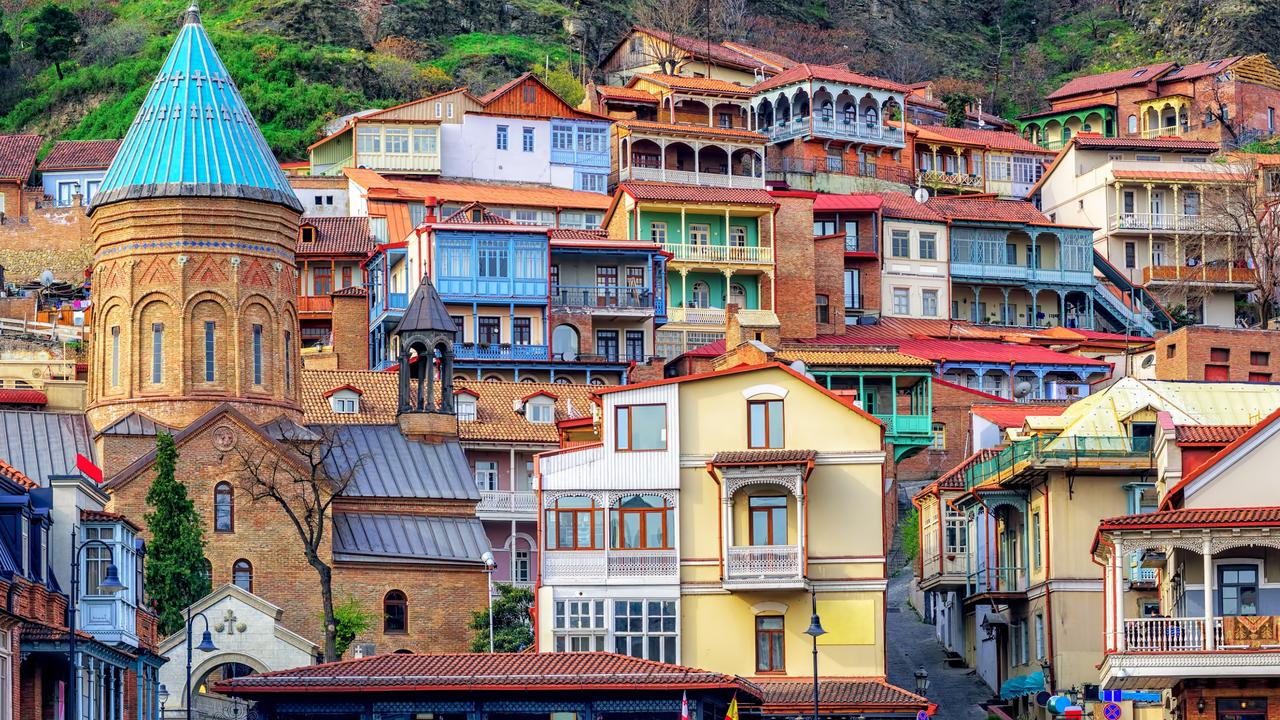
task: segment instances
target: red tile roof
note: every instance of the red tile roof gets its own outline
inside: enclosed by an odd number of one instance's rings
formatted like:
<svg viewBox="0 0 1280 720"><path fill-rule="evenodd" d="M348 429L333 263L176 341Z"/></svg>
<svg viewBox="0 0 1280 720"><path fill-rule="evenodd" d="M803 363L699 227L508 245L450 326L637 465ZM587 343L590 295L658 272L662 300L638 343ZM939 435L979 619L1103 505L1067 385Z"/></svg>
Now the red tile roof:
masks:
<svg viewBox="0 0 1280 720"><path fill-rule="evenodd" d="M1101 521L1099 530L1152 529L1164 528L1173 529L1224 526L1228 527L1280 525L1280 507L1243 507L1239 508L1202 508L1167 510L1150 513L1109 518Z"/></svg>
<svg viewBox="0 0 1280 720"><path fill-rule="evenodd" d="M646 131L701 135L708 136L735 138L763 143L767 140L764 135L754 132L745 130L683 123L671 123L637 120L619 120L616 124L634 131Z"/></svg>
<svg viewBox="0 0 1280 720"><path fill-rule="evenodd" d="M1201 464L1185 474L1173 487L1169 488L1161 502L1161 510L1167 510L1181 503L1184 490L1194 481L1203 474L1209 471L1219 462L1235 453L1253 437L1263 432L1273 424L1280 420L1280 407L1236 437L1228 444Z"/></svg>
<svg viewBox="0 0 1280 720"><path fill-rule="evenodd" d="M725 47L760 60L779 69L786 69L798 64L795 60L779 53L733 41L725 41L720 44Z"/></svg>
<svg viewBox="0 0 1280 720"><path fill-rule="evenodd" d="M497 215L489 211L477 202L472 202L464 206L443 220L441 224L473 224L496 225L517 225L512 221ZM471 213L475 208L481 211L479 220L473 219Z"/></svg>
<svg viewBox="0 0 1280 720"><path fill-rule="evenodd" d="M985 461L998 454L1002 448L996 447L978 451L963 460L949 471L938 478L933 485L928 486L918 493L916 497L929 493L936 489L965 489L965 472L974 465Z"/></svg>
<svg viewBox="0 0 1280 720"><path fill-rule="evenodd" d="M1074 78L1046 96L1047 101L1084 94L1116 89L1123 87L1148 83L1157 78L1162 73L1174 66L1173 62L1163 62L1144 66L1090 75Z"/></svg>
<svg viewBox="0 0 1280 720"><path fill-rule="evenodd" d="M636 79L643 79L673 89L685 90L742 96L749 96L753 94L751 90L741 85L724 80L702 77L689 77L674 75L638 73L630 81L628 87L632 87Z"/></svg>
<svg viewBox="0 0 1280 720"><path fill-rule="evenodd" d="M1046 404L1042 405L1015 403L997 405L975 405L971 407L972 414L985 419L995 424L1002 429L1022 427L1027 417L1036 416L1060 416L1070 406L1066 404Z"/></svg>
<svg viewBox="0 0 1280 720"><path fill-rule="evenodd" d="M504 206L603 210L610 205L610 197L604 194L554 187L516 184L416 180L406 180L385 177L371 170L360 168L345 168L343 174L363 188L381 193L390 192L396 199L419 200L434 198L438 201L467 203L475 201L492 206Z"/></svg>
<svg viewBox="0 0 1280 720"><path fill-rule="evenodd" d="M725 353L726 349L726 341L722 339L682 353L684 357L707 358L715 358Z"/></svg>
<svg viewBox="0 0 1280 720"><path fill-rule="evenodd" d="M297 242L296 253L301 256L318 255L347 255L364 257L373 251L375 241L371 232L368 216L358 216L328 217L318 216L302 218L301 225L315 228L315 240L309 243Z"/></svg>
<svg viewBox="0 0 1280 720"><path fill-rule="evenodd" d="M806 463L813 460L816 456L816 451L803 449L777 450L759 449L761 450L731 451L723 451L715 454L711 462L715 465L746 465L765 464Z"/></svg>
<svg viewBox="0 0 1280 720"><path fill-rule="evenodd" d="M77 169L105 169L109 167L119 148L122 140L110 140L64 141L57 142L39 165L40 172Z"/></svg>
<svg viewBox="0 0 1280 720"><path fill-rule="evenodd" d="M47 396L44 392L32 389L0 388L0 404L7 405L47 405Z"/></svg>
<svg viewBox="0 0 1280 720"><path fill-rule="evenodd" d="M1211 153L1219 151L1220 147L1216 142L1194 140L1177 137L1165 137L1149 138L1135 137L1111 138L1089 133L1081 133L1073 136L1072 141L1077 147L1090 149L1111 150L1144 150Z"/></svg>
<svg viewBox="0 0 1280 720"><path fill-rule="evenodd" d="M1023 364L1078 365L1105 368L1110 364L1100 360L1057 352L1041 346L967 340L931 340L906 340L898 343L900 352L941 363L950 362L975 362L998 363L1004 365Z"/></svg>
<svg viewBox="0 0 1280 720"><path fill-rule="evenodd" d="M1051 225L1049 219L1030 202L1019 200L1007 200L978 196L963 197L959 196L932 197L927 204L948 220L964 220L1017 223L1040 225Z"/></svg>
<svg viewBox="0 0 1280 720"><path fill-rule="evenodd" d="M1203 77L1210 75L1215 75L1224 71L1247 56L1233 56L1226 58L1195 63L1174 68L1160 77L1159 85Z"/></svg>
<svg viewBox="0 0 1280 720"><path fill-rule="evenodd" d="M1056 153L1033 143L1016 133L996 130L983 130L967 128L954 128L942 126L915 126L918 141L951 142L980 146L998 150L1005 150L1039 155L1052 156Z"/></svg>
<svg viewBox="0 0 1280 720"><path fill-rule="evenodd" d="M1054 107L1044 110L1029 113L1019 116L1019 120L1025 120L1056 115L1077 110L1101 107L1114 107L1114 100L1093 96L1076 100L1059 102L1054 103Z"/></svg>
<svg viewBox="0 0 1280 720"><path fill-rule="evenodd" d="M750 56L719 44L710 44L704 39L698 38L641 27L634 27L634 31L642 32L669 43L696 58L709 58L716 62L745 69L751 69L760 65L759 61ZM621 42L626 42L625 36Z"/></svg>
<svg viewBox="0 0 1280 720"><path fill-rule="evenodd" d="M34 169L36 156L42 141L42 137L38 135L0 135L0 180L13 181L26 181Z"/></svg>
<svg viewBox="0 0 1280 720"><path fill-rule="evenodd" d="M815 80L881 89L906 94L910 89L905 85L889 80L861 74L839 67L811 64L798 64L774 76L757 84L751 88L756 94L793 83L808 80Z"/></svg>
<svg viewBox="0 0 1280 720"><path fill-rule="evenodd" d="M1223 445L1229 444L1248 431L1253 426L1243 425L1180 425L1175 427L1175 440L1180 444L1200 444Z"/></svg>
<svg viewBox="0 0 1280 720"><path fill-rule="evenodd" d="M1211 168L1201 171L1155 169L1141 170L1115 169L1111 172L1116 179L1180 181L1211 183L1251 183L1257 179L1248 173L1224 172Z"/></svg>
<svg viewBox="0 0 1280 720"><path fill-rule="evenodd" d="M619 189L637 200L719 203L772 206L777 204L769 192L763 189L740 189L685 185L647 181L632 181L621 182Z"/></svg>
<svg viewBox="0 0 1280 720"><path fill-rule="evenodd" d="M827 677L819 679L819 701L821 706L833 710L839 710L841 714L858 714L858 709L864 708L869 712L875 709L900 708L910 710L924 710L931 704L927 699L892 685L879 678L835 678ZM775 713L787 710L801 712L812 709L813 684L801 678L789 679L757 679L752 680L763 692L764 698L762 710Z"/></svg>
<svg viewBox="0 0 1280 720"><path fill-rule="evenodd" d="M520 653L389 654L263 673L219 682L214 686L218 692L240 692L297 690L320 691L401 692L409 690L492 692L577 689L606 690L669 689L733 689L748 697L759 697L759 691L751 684L735 676L604 652Z"/></svg>
<svg viewBox="0 0 1280 720"><path fill-rule="evenodd" d="M946 219L935 209L926 204L919 203L911 196L904 193L894 192L884 192L880 194L882 201L882 211L885 218L931 222L945 223Z"/></svg>
<svg viewBox="0 0 1280 720"><path fill-rule="evenodd" d="M330 295L337 296L368 297L368 292L366 288L357 286L352 286L331 292Z"/></svg>
<svg viewBox="0 0 1280 720"><path fill-rule="evenodd" d="M39 487L39 484L24 473L4 460L0 458L0 473L8 477L19 484L24 486L28 489L35 489Z"/></svg>
<svg viewBox="0 0 1280 720"><path fill-rule="evenodd" d="M660 98L648 92L628 87L604 85L597 85L595 88L598 93L609 98L616 98L636 102L641 102L657 104Z"/></svg>
<svg viewBox="0 0 1280 720"><path fill-rule="evenodd" d="M815 200L813 208L814 212L872 212L880 209L884 203L882 196L874 194L834 194L820 193Z"/></svg>
<svg viewBox="0 0 1280 720"><path fill-rule="evenodd" d="M81 509L80 514L81 521L94 522L122 522L135 530L141 530L141 528L124 515L112 512L89 509Z"/></svg>

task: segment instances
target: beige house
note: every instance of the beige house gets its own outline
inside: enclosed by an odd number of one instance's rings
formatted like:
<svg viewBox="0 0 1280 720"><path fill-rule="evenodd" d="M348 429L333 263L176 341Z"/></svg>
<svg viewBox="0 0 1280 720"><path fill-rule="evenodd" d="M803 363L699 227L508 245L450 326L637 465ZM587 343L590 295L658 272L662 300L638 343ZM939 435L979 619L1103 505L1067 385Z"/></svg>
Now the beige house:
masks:
<svg viewBox="0 0 1280 720"><path fill-rule="evenodd" d="M947 221L939 212L903 193L886 192L882 194L883 202L881 237L882 263L880 282L882 314L886 316L921 318L947 318L952 309L949 272L949 238Z"/></svg>

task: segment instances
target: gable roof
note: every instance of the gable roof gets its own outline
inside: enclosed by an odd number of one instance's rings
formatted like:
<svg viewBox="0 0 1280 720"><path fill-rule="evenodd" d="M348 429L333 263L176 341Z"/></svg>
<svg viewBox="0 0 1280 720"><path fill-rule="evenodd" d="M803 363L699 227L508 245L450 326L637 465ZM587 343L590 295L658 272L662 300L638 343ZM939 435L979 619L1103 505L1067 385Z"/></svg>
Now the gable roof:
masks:
<svg viewBox="0 0 1280 720"><path fill-rule="evenodd" d="M39 165L39 171L44 172L79 169L107 169L114 158L122 142L119 138L105 140L58 141Z"/></svg>
<svg viewBox="0 0 1280 720"><path fill-rule="evenodd" d="M93 460L96 456L88 423L83 414L36 411L0 410L0 458L42 486L46 484L48 477L55 475L81 475L76 466L76 455L81 454Z"/></svg>
<svg viewBox="0 0 1280 720"><path fill-rule="evenodd" d="M679 90L745 97L753 94L752 90L748 88L729 81L704 77L689 77L677 75L646 73L637 73L628 82L628 87L633 89L638 80L645 80L673 90Z"/></svg>
<svg viewBox="0 0 1280 720"><path fill-rule="evenodd" d="M322 432L333 439L333 450L325 460L326 471L333 477L353 476L343 496L358 497L479 500L479 494L464 454L457 442L450 441L437 443L419 442L406 438L397 425L336 424L322 427Z"/></svg>
<svg viewBox="0 0 1280 720"><path fill-rule="evenodd" d="M444 219L441 224L502 225L517 225L512 221L490 212L480 202L470 202ZM473 212L478 208L480 212L480 219L476 220L473 216Z"/></svg>
<svg viewBox="0 0 1280 720"><path fill-rule="evenodd" d="M1273 432L1272 428L1280 418L1280 406L1277 406L1268 416L1242 433L1200 465L1182 477L1179 482L1169 489L1161 501L1161 507L1166 508L1180 504L1186 488L1201 476L1216 469L1217 464L1234 462L1237 454L1242 455L1248 451L1240 449L1254 437L1264 433Z"/></svg>
<svg viewBox="0 0 1280 720"><path fill-rule="evenodd" d="M1229 444L1250 430L1251 425L1177 425L1174 433L1175 441L1179 444L1224 445Z"/></svg>
<svg viewBox="0 0 1280 720"><path fill-rule="evenodd" d="M381 196L388 195L393 199L422 201L432 197L439 202L460 203L479 202L487 206L502 206L602 210L608 208L610 197L604 194L557 187L517 184L414 180L383 177L374 171L362 168L343 168L344 175L358 185Z"/></svg>
<svg viewBox="0 0 1280 720"><path fill-rule="evenodd" d="M797 64L795 60L780 53L767 50L736 41L722 41L721 46L756 59L774 68L781 70L787 69Z"/></svg>
<svg viewBox="0 0 1280 720"><path fill-rule="evenodd" d="M310 216L302 218L301 226L312 226L315 230L315 240L309 243L297 242L296 255L335 255L366 256L374 249L375 240L369 227L369 218L365 216Z"/></svg>
<svg viewBox="0 0 1280 720"><path fill-rule="evenodd" d="M233 197L278 204L302 213L301 205L202 24L194 3L184 14L183 25L106 174L89 210L126 199L169 197ZM199 122L192 122L189 107L202 114Z"/></svg>
<svg viewBox="0 0 1280 720"><path fill-rule="evenodd" d="M1153 138L1133 137L1106 137L1091 133L1078 133L1069 140L1079 148L1105 150L1143 150L1189 152L1207 154L1219 151L1220 147L1216 142L1189 139L1180 137L1157 137Z"/></svg>
<svg viewBox="0 0 1280 720"><path fill-rule="evenodd" d="M801 63L755 85L750 89L756 94L793 83L809 80L822 81L867 87L906 94L911 90L908 86L889 80L854 72L842 67Z"/></svg>
<svg viewBox="0 0 1280 720"><path fill-rule="evenodd" d="M1065 404L1039 404L1007 403L998 405L974 405L969 409L973 415L980 417L991 422L1001 429L1018 428L1023 427L1028 416L1058 416L1064 413L1069 406Z"/></svg>
<svg viewBox="0 0 1280 720"><path fill-rule="evenodd" d="M1144 66L1082 76L1071 79L1044 97L1050 101L1088 93L1093 93L1149 83L1176 65L1171 62L1161 62Z"/></svg>
<svg viewBox="0 0 1280 720"><path fill-rule="evenodd" d="M1217 74L1226 70L1248 56L1230 56L1230 57L1214 60L1209 60L1183 65L1177 65L1164 74L1159 79L1159 84L1170 83L1185 80L1189 80Z"/></svg>
<svg viewBox="0 0 1280 720"><path fill-rule="evenodd" d="M25 183L33 171L37 154L43 139L40 135L22 134L24 135L0 135L0 181L13 181Z"/></svg>
<svg viewBox="0 0 1280 720"><path fill-rule="evenodd" d="M966 128L954 128L943 126L912 126L908 127L915 130L918 141L952 142L979 146L997 150L1001 150L1046 156L1056 155L1056 151L1048 150L1027 140L1017 133L998 130L985 130Z"/></svg>
<svg viewBox="0 0 1280 720"><path fill-rule="evenodd" d="M619 184L618 191L626 194L637 200L718 203L773 206L777 204L766 189L741 189L706 186L684 185L651 181L628 180Z"/></svg>
<svg viewBox="0 0 1280 720"><path fill-rule="evenodd" d="M1032 203L1022 200L1001 199L984 196L940 196L930 198L927 204L948 220L960 220L1013 223L1043 226L1066 227L1052 222L1038 209Z"/></svg>
<svg viewBox="0 0 1280 720"><path fill-rule="evenodd" d="M172 433L174 428L157 422L138 412L131 412L112 423L97 433L94 437L105 436L140 436L155 437L161 430Z"/></svg>
<svg viewBox="0 0 1280 720"><path fill-rule="evenodd" d="M934 208L925 203L919 203L911 196L901 192L887 191L879 194L882 200L882 213L885 218L940 223L945 223L946 219Z"/></svg>
<svg viewBox="0 0 1280 720"><path fill-rule="evenodd" d="M762 65L757 59L725 45L710 43L704 39L637 26L628 31L607 55L611 55L628 40L633 33L641 32L669 44L696 59L707 60L739 69L750 70Z"/></svg>
<svg viewBox="0 0 1280 720"><path fill-rule="evenodd" d="M624 86L597 85L593 87L599 95L609 98L631 102L642 102L648 104L656 104L660 102L659 97L646 91Z"/></svg>
<svg viewBox="0 0 1280 720"><path fill-rule="evenodd" d="M581 110L570 105L536 74L530 71L514 78L478 99L484 112L523 117L551 117L608 120L607 117ZM513 101L510 96L518 88L528 82L534 83L554 101L548 105L540 98L531 103L525 102L523 98ZM556 108L547 113L541 111Z"/></svg>

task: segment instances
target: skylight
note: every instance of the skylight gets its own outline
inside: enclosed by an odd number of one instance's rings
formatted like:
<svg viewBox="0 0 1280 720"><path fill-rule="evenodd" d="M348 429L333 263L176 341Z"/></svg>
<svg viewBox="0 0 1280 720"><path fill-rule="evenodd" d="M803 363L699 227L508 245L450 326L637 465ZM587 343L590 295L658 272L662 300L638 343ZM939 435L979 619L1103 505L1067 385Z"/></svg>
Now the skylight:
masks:
<svg viewBox="0 0 1280 720"><path fill-rule="evenodd" d="M1133 73L1133 77L1135 78L1143 76L1148 70L1144 68L1138 70Z"/></svg>

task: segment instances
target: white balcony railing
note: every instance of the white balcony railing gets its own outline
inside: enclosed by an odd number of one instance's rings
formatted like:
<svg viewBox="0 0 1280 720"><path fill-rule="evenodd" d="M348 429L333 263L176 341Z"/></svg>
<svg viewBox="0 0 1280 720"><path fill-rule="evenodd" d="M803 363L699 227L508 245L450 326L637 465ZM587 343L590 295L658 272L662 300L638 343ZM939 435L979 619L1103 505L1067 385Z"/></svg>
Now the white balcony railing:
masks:
<svg viewBox="0 0 1280 720"><path fill-rule="evenodd" d="M572 550L548 550L543 553L543 580L547 583L598 583L614 580L640 583L645 582L678 582L679 560L677 550Z"/></svg>
<svg viewBox="0 0 1280 720"><path fill-rule="evenodd" d="M386 153L360 152L357 157L361 166L383 171L392 171L438 173L441 169L441 157L439 153L432 154L428 153L419 154L405 153Z"/></svg>
<svg viewBox="0 0 1280 720"><path fill-rule="evenodd" d="M522 491L498 491L482 490L481 495L481 500L477 507L477 511L481 513L494 513L528 515L531 519L536 517L536 497L532 490Z"/></svg>
<svg viewBox="0 0 1280 720"><path fill-rule="evenodd" d="M673 254L672 261L736 264L771 264L773 260L772 247L762 246L744 246L677 243L663 243L663 249Z"/></svg>
<svg viewBox="0 0 1280 720"><path fill-rule="evenodd" d="M1170 213L1122 213L1111 216L1110 221L1111 229L1176 232L1230 232L1239 228L1233 228L1231 222L1223 218Z"/></svg>
<svg viewBox="0 0 1280 720"><path fill-rule="evenodd" d="M1124 650L1132 652L1192 652L1205 650L1204 618L1141 618L1124 620Z"/></svg>
<svg viewBox="0 0 1280 720"><path fill-rule="evenodd" d="M585 581L603 581L607 575L606 553L602 550L545 550L542 555L542 576L544 583Z"/></svg>
<svg viewBox="0 0 1280 720"><path fill-rule="evenodd" d="M1180 137L1189 131L1189 125L1172 125L1148 129L1141 132L1141 136L1148 139L1173 136L1174 137Z"/></svg>
<svg viewBox="0 0 1280 720"><path fill-rule="evenodd" d="M795 580L800 578L802 564L798 545L763 545L761 546L732 546L728 548L725 573L727 581L778 580Z"/></svg>
<svg viewBox="0 0 1280 720"><path fill-rule="evenodd" d="M721 308L696 308L674 307L667 310L668 323L680 323L723 327L725 322L725 310Z"/></svg>
<svg viewBox="0 0 1280 720"><path fill-rule="evenodd" d="M644 167L633 165L619 171L618 176L620 180L641 180L731 188L755 189L764 187L764 175L758 177L701 171L694 171Z"/></svg>
<svg viewBox="0 0 1280 720"><path fill-rule="evenodd" d="M674 581L678 574L679 563L677 552L673 550L609 550L607 566L609 578L654 579L664 577Z"/></svg>

